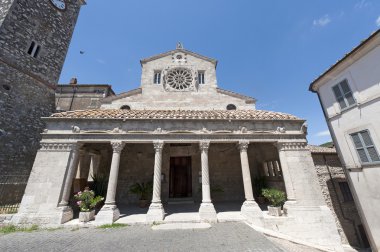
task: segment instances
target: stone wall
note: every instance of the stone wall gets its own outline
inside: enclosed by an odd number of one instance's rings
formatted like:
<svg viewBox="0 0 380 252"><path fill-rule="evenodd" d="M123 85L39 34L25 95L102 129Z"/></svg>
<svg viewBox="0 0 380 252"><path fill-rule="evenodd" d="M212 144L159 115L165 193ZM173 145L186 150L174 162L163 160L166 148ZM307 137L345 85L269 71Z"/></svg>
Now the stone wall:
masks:
<svg viewBox="0 0 380 252"><path fill-rule="evenodd" d="M335 218L336 224L343 244L349 244L355 247L361 247L361 240L358 227L361 223L359 215L355 205L354 201L347 201L345 202L339 186L339 182L347 182L345 175L338 157L336 154L321 154L315 153L312 155L322 192L327 205L331 210Z"/></svg>
<svg viewBox="0 0 380 252"><path fill-rule="evenodd" d="M11 4L15 1L13 0L1 0L0 3L0 28L2 24L9 11L9 8L13 5Z"/></svg>
<svg viewBox="0 0 380 252"><path fill-rule="evenodd" d="M45 127L43 122L38 118L50 116L54 111L54 91L46 87L38 81L0 61L0 134L0 140L2 144L0 144L0 173L10 175L29 174L34 161L35 156L38 149L41 136L40 134Z"/></svg>

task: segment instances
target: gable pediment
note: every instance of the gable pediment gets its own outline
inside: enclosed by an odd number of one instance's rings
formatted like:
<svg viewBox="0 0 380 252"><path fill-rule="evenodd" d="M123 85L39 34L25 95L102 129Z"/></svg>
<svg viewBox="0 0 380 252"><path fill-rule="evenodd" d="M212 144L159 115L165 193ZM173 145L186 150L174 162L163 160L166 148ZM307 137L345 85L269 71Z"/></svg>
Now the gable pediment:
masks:
<svg viewBox="0 0 380 252"><path fill-rule="evenodd" d="M140 60L141 65L142 65L148 62L155 60L172 55L179 53L183 53L203 60L208 61L214 64L216 69L218 61L215 59L205 56L198 54L188 50L184 49L180 48L182 49L177 49L173 50L163 53L153 56Z"/></svg>

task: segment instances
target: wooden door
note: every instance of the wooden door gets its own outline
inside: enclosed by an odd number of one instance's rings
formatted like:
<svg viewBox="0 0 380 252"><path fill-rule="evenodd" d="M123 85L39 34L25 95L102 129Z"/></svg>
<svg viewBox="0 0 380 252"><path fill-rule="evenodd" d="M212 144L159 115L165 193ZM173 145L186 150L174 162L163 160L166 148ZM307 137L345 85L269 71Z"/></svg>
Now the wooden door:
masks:
<svg viewBox="0 0 380 252"><path fill-rule="evenodd" d="M177 198L192 197L192 184L191 161L191 157L171 157L170 162L170 184L169 193L171 198Z"/></svg>

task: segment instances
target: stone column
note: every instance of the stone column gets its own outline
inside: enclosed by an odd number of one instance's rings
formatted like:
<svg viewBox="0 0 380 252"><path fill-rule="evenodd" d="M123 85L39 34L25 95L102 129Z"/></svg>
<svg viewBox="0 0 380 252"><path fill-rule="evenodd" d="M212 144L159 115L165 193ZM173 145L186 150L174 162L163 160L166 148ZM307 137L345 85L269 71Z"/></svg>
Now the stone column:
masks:
<svg viewBox="0 0 380 252"><path fill-rule="evenodd" d="M147 215L147 222L162 221L164 218L165 212L163 206L161 202L161 181L162 159L162 153L164 145L164 141L155 141L153 143L155 151L154 173L153 194L152 202L149 208Z"/></svg>
<svg viewBox="0 0 380 252"><path fill-rule="evenodd" d="M71 190L75 174L76 174L78 168L80 157L80 148L83 144L73 144L72 147L71 156L69 162L67 174L65 179L63 188L61 200L58 206L61 207L66 207L68 204L70 197Z"/></svg>
<svg viewBox="0 0 380 252"><path fill-rule="evenodd" d="M110 172L109 179L105 204L99 212L96 217L95 221L97 225L107 224L111 224L119 218L120 213L116 205L115 197L116 195L117 184L119 169L120 159L121 153L125 145L125 142L111 142L112 147L113 149L113 153Z"/></svg>
<svg viewBox="0 0 380 252"><path fill-rule="evenodd" d="M286 203L287 205L291 204L295 204L296 202L295 190L294 189L293 182L287 161L286 152L286 144L278 143L277 146L277 150L278 148L280 162L286 191L287 197L287 201Z"/></svg>
<svg viewBox="0 0 380 252"><path fill-rule="evenodd" d="M255 202L253 194L252 184L249 163L247 150L248 152L249 141L243 141L238 142L238 147L240 151L241 165L243 181L245 196L245 201L242 206L241 211L244 216L251 222L257 225L262 225L261 222L262 214L261 210L256 202Z"/></svg>
<svg viewBox="0 0 380 252"><path fill-rule="evenodd" d="M201 221L214 222L218 221L217 220L217 216L216 211L213 204L211 200L210 186L209 177L209 166L208 153L210 142L208 141L201 141L200 144L201 157L202 175L202 202L199 211Z"/></svg>

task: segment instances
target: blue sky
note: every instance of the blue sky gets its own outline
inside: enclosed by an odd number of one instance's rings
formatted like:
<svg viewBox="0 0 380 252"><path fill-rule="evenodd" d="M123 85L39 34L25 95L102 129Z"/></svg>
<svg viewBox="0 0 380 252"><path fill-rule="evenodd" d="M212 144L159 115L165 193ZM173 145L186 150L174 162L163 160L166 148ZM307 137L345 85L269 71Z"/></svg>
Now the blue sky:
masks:
<svg viewBox="0 0 380 252"><path fill-rule="evenodd" d="M258 98L257 109L279 111L293 114L308 120L309 128L308 141L313 144L321 144L331 139L316 95L308 91L309 83L373 32L380 28L380 0L348 0L342 1L320 0L309 1L301 0L267 0L263 1L245 0L189 0L185 1L163 0L114 0L110 1L88 0L88 6L83 6L76 28L60 81L60 83L68 83L71 77L76 76L81 84L110 84L117 93L138 87L140 83L141 71L139 60L151 56L174 49L177 41L181 41L186 49L214 58L218 59L218 83L220 87Z"/></svg>

